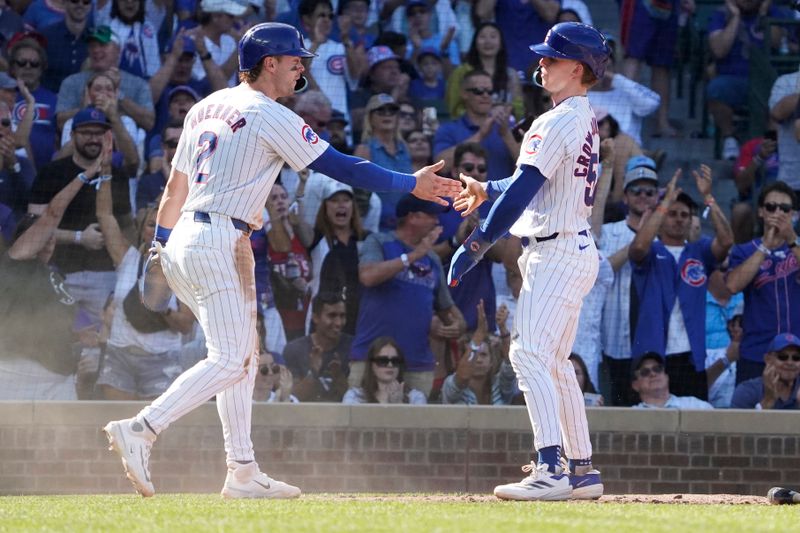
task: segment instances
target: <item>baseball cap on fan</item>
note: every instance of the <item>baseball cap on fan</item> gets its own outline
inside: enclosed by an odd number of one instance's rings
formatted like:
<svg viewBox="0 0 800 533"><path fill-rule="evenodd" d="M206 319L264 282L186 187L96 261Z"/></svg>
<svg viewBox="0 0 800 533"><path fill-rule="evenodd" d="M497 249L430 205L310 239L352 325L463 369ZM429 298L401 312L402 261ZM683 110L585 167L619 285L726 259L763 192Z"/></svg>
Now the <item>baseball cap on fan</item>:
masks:
<svg viewBox="0 0 800 533"><path fill-rule="evenodd" d="M420 212L432 215L438 215L448 210L449 209L436 203L420 199L409 193L400 198L400 199L396 205L395 212L396 216L398 219L406 216L411 213Z"/></svg>
<svg viewBox="0 0 800 533"><path fill-rule="evenodd" d="M631 183L641 180L653 181L658 186L658 176L655 169L657 164L650 158L645 156L633 156L628 162L626 166L626 173L624 179L623 190L627 188Z"/></svg>
<svg viewBox="0 0 800 533"><path fill-rule="evenodd" d="M119 45L120 43L119 37L115 34L109 26L102 25L90 29L85 40L88 42L95 41L104 44L108 44L109 42L113 42Z"/></svg>
<svg viewBox="0 0 800 533"><path fill-rule="evenodd" d="M352 198L354 195L353 189L348 185L332 179L330 179L323 184L322 193L322 197L324 200L328 200L338 193L343 192L348 193Z"/></svg>
<svg viewBox="0 0 800 533"><path fill-rule="evenodd" d="M201 10L206 13L224 13L236 17L243 15L247 11L247 6L231 0L202 0L201 5Z"/></svg>
<svg viewBox="0 0 800 533"><path fill-rule="evenodd" d="M378 45L370 48L367 53L368 64L368 68L371 69L378 64L390 60L398 60L400 59L388 46Z"/></svg>
<svg viewBox="0 0 800 533"><path fill-rule="evenodd" d="M800 348L800 338L799 338L791 333L780 333L771 342L768 349L769 352L779 352L787 347L792 346Z"/></svg>
<svg viewBox="0 0 800 533"><path fill-rule="evenodd" d="M72 127L72 131L75 131L78 127L86 125L99 125L105 127L106 129L110 129L111 125L106 116L102 111L92 106L89 106L79 111L73 118Z"/></svg>
<svg viewBox="0 0 800 533"><path fill-rule="evenodd" d="M399 111L399 106L396 101L391 95L384 93L379 93L371 96L366 105L366 113L368 114L377 109L384 107L392 107Z"/></svg>
<svg viewBox="0 0 800 533"><path fill-rule="evenodd" d="M202 99L198 93L191 87L187 85L178 85L173 88L169 91L167 101L171 101L173 96L180 93L185 93L189 95L197 102Z"/></svg>

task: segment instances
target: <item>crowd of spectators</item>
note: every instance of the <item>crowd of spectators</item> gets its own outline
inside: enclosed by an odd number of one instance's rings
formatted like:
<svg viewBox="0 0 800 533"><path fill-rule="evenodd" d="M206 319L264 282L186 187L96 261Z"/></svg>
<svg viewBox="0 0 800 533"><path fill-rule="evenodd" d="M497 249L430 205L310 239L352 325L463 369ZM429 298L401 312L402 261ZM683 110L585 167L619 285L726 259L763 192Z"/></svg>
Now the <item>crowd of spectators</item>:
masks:
<svg viewBox="0 0 800 533"><path fill-rule="evenodd" d="M159 0L0 0L0 399L77 399L140 400L159 396L181 372L205 356L205 342L191 310L175 299L164 314L146 310L139 301L139 278L155 224L155 216L189 108L210 93L237 83L237 41L253 23L273 20L295 24L316 56L305 61L308 89L282 101L339 150L405 173L444 159L443 176L468 175L480 181L502 179L513 173L523 133L553 102L531 79L538 57L528 49L557 21L590 21L594 3L575 0ZM762 31L762 20L791 17L771 0L723 0L708 21L707 109L721 137L723 159L736 160L730 175L714 175L707 164L661 176L665 154L649 147L649 136L685 136L670 118L670 82L679 32L695 10L694 1L622 0L618 28L603 28L614 55L605 75L588 94L597 116L602 166L590 226L600 252L600 274L583 307L571 359L587 405L693 409L726 408L792 409L800 407L800 243L797 237L800 147L800 73L779 76L769 96L769 122L762 137L743 138L734 119L746 106L752 51L767 46L786 54L800 49L793 25ZM285 167L264 208L264 226L252 233L261 355L254 400L266 402L423 403L507 405L523 402L508 356L519 289L520 240L510 235L498 242L455 289L444 282L451 255L491 210L490 203L463 219L457 211L407 195L356 190L319 173ZM730 207L715 201L713 183L733 179L739 196ZM640 79L646 64L651 79Z"/></svg>

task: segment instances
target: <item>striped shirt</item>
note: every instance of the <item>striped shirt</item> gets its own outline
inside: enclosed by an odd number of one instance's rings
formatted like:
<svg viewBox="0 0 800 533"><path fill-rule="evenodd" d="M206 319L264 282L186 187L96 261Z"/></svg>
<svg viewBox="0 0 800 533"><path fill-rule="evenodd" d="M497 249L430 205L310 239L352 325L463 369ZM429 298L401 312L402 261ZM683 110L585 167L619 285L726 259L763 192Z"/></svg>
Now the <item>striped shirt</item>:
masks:
<svg viewBox="0 0 800 533"><path fill-rule="evenodd" d="M182 210L186 212L195 211L212 212L243 220L256 229L262 227L262 212L269 192L285 162L297 171L306 167L320 156L328 146L298 115L260 92L244 84L233 88L217 91L194 105L187 115L173 163L175 169L188 175L189 194Z"/></svg>
<svg viewBox="0 0 800 533"><path fill-rule="evenodd" d="M523 140L517 165L534 165L548 179L531 201L523 214L510 230L512 234L520 237L547 236L557 232L574 234L589 228L588 218L591 213L597 179L597 166L599 159L599 138L596 118L587 98L583 96L574 96L566 99L534 121Z"/></svg>
<svg viewBox="0 0 800 533"><path fill-rule="evenodd" d="M625 262L616 274L610 289L606 295L602 320L602 344L604 354L614 359L631 359L630 304L630 293L632 269L629 260ZM604 224L599 242L599 249L604 256L610 257L633 241L636 234L628 225L626 220Z"/></svg>

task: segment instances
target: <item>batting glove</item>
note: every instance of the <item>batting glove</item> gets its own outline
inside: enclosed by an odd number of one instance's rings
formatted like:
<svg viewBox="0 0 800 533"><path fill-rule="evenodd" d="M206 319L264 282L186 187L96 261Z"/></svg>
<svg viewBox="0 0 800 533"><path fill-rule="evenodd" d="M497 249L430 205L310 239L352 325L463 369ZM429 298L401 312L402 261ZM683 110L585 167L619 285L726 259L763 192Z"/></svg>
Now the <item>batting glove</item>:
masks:
<svg viewBox="0 0 800 533"><path fill-rule="evenodd" d="M173 293L168 284L163 271L162 262L162 247L160 243L156 242L152 248L144 266L144 274L141 279L140 292L142 302L145 307L151 311L159 313L165 313L169 308L170 303L173 297Z"/></svg>
<svg viewBox="0 0 800 533"><path fill-rule="evenodd" d="M450 287L457 287L464 275L472 269L483 257L487 250L491 247L493 243L485 239L483 233L477 226L469 236L456 251L451 259L448 275L448 283Z"/></svg>

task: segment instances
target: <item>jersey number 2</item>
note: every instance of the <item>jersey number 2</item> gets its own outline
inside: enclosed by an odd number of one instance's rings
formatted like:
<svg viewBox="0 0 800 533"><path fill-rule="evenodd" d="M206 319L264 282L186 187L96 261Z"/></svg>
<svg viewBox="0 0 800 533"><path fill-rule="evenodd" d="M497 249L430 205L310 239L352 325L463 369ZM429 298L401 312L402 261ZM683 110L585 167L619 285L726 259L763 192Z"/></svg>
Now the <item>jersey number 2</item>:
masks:
<svg viewBox="0 0 800 533"><path fill-rule="evenodd" d="M207 166L206 160L210 158L217 146L218 137L214 132L206 131L200 135L197 146L200 150L196 159L196 167L198 172L194 182L202 184L206 182L208 177Z"/></svg>
<svg viewBox="0 0 800 533"><path fill-rule="evenodd" d="M597 182L597 166L599 158L598 154L592 153L586 176L586 185L584 197L585 205L590 207L593 205L595 197Z"/></svg>

